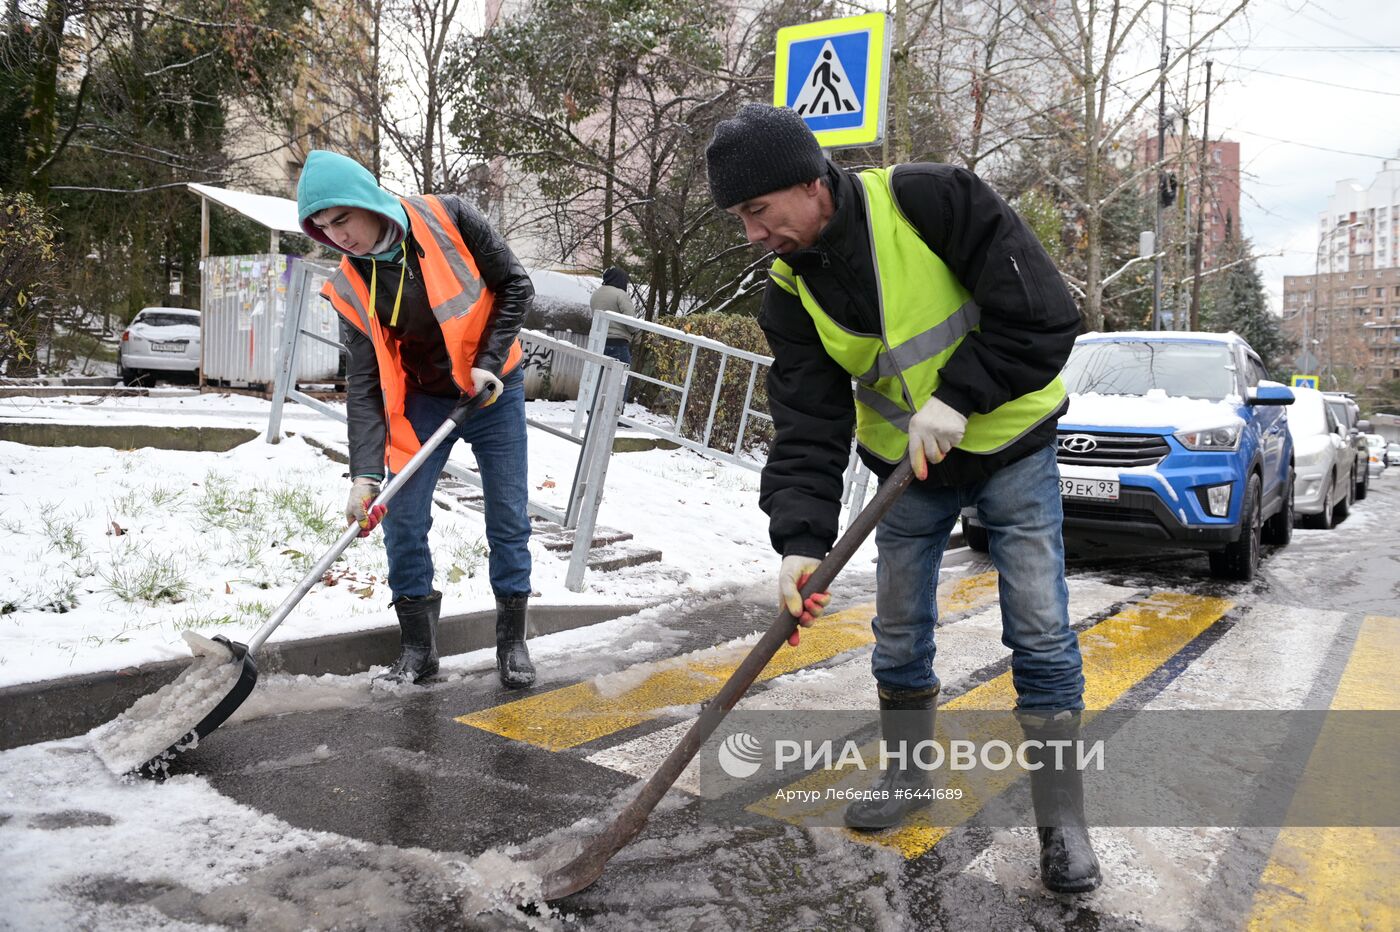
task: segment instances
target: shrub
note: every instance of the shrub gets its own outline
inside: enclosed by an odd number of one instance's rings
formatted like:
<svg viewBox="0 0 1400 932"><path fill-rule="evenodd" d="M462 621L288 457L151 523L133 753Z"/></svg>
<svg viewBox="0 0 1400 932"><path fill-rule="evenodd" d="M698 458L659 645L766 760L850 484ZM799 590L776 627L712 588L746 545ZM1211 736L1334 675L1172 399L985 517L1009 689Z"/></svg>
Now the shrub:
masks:
<svg viewBox="0 0 1400 932"><path fill-rule="evenodd" d="M0 192L0 374L14 374L19 371L32 370L35 364L34 350L48 323L45 315L52 313L52 290L58 264L58 255L54 242L59 228L29 194Z"/></svg>
<svg viewBox="0 0 1400 932"><path fill-rule="evenodd" d="M761 355L769 355L768 344L755 318L716 312L675 318L660 318L658 323ZM730 357L725 371L708 445L732 453L744 408L753 363ZM681 421L681 435L696 442L703 440L721 357L719 352L702 348L697 351L686 408ZM683 386L692 347L684 343L644 333L633 364L639 372L678 386ZM640 382L636 398L656 413L674 417L680 400L680 392ZM771 423L750 413L746 421L741 451L764 447L772 438ZM768 366L757 366L750 409L766 414L768 410L766 384Z"/></svg>

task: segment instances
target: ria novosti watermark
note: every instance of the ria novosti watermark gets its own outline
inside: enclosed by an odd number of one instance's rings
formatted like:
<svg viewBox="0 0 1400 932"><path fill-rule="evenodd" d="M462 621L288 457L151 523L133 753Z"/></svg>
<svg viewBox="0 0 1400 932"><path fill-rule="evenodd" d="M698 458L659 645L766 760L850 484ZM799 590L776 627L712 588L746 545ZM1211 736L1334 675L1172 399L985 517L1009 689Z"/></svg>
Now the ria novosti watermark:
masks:
<svg viewBox="0 0 1400 932"><path fill-rule="evenodd" d="M698 755L699 792L712 819L751 819L756 815L812 826L841 824L845 805L854 800L915 799L929 802L919 818L932 825L979 824L998 827L1034 825L1027 778L1043 769L1069 774L1085 786L1086 815L1093 826L1400 826L1400 711L1091 711L1066 725L1026 729L1013 712L940 710L931 736L928 712L885 714L884 721L875 711L734 711Z"/></svg>
<svg viewBox="0 0 1400 932"><path fill-rule="evenodd" d="M858 741L773 739L770 743L773 772L825 770L914 769L925 771L1004 771L1015 766L1027 773L1043 769L1064 770L1105 769L1105 741L1064 738L1026 739L1013 743L995 737L984 741L965 739L906 741L879 741L877 758L869 761L869 748ZM722 741L715 752L716 761L728 776L743 780L758 773L764 766L762 741L747 732L735 732Z"/></svg>

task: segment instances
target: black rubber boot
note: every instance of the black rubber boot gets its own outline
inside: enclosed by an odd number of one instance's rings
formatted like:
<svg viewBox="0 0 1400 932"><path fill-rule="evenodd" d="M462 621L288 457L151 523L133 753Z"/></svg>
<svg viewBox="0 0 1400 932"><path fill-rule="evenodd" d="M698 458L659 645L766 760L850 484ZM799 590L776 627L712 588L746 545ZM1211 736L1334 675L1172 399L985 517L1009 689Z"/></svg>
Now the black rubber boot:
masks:
<svg viewBox="0 0 1400 932"><path fill-rule="evenodd" d="M844 822L851 828L870 831L886 829L898 824L912 812L928 804L929 800L916 792L929 788L929 772L913 765L914 747L920 742L933 740L934 734L938 686L922 690L892 690L881 687L879 691L881 731L884 744L894 754L901 743L904 748L904 760L908 766L898 766L898 758L893 758L894 764L884 770L872 788L876 799L854 801L845 809Z"/></svg>
<svg viewBox="0 0 1400 932"><path fill-rule="evenodd" d="M526 644L528 594L497 598L497 615L496 630L498 675L503 686L514 689L531 687L536 679L536 670L530 658Z"/></svg>
<svg viewBox="0 0 1400 932"><path fill-rule="evenodd" d="M1092 847L1084 813L1082 773L1075 764L1077 753L1071 748L1064 748L1061 768L1056 768L1056 749L1052 747L1028 747L1025 757L1029 764L1041 764L1040 769L1030 771L1031 790L1041 851L1040 858L1041 880L1046 889L1059 893L1084 893L1095 889L1102 883L1100 866ZM1018 713L1026 739L1044 742L1055 740L1077 741L1081 732L1078 713L1060 712L1051 717Z"/></svg>
<svg viewBox="0 0 1400 932"><path fill-rule="evenodd" d="M401 634L401 653L389 671L374 678L393 684L412 684L437 674L439 667L439 657L436 643L442 594L436 591L422 597L402 597L392 603L398 616Z"/></svg>

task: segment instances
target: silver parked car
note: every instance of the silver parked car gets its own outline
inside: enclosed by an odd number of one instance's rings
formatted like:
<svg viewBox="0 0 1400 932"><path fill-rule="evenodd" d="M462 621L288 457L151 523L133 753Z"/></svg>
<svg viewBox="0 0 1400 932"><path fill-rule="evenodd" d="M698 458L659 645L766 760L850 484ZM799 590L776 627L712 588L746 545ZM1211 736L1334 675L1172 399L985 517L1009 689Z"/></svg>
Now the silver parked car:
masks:
<svg viewBox="0 0 1400 932"><path fill-rule="evenodd" d="M1354 472L1356 463L1347 428L1339 422L1318 390L1294 387L1295 401L1288 414L1288 430L1293 440L1296 471L1294 510L1301 520L1323 529L1329 529L1349 513L1355 490Z"/></svg>
<svg viewBox="0 0 1400 932"><path fill-rule="evenodd" d="M1365 436L1371 427L1371 422L1361 419L1359 406L1350 393L1334 391L1323 391L1324 399L1338 422L1343 427L1346 436L1355 453L1356 462L1353 472L1353 477L1355 484L1354 497L1356 501L1365 500L1368 491L1370 472L1368 468L1369 451Z"/></svg>
<svg viewBox="0 0 1400 932"><path fill-rule="evenodd" d="M1400 466L1400 443L1396 442L1391 442L1386 446L1385 453L1385 458L1388 465Z"/></svg>
<svg viewBox="0 0 1400 932"><path fill-rule="evenodd" d="M121 336L118 354L121 379L126 385L133 385L155 373L183 373L197 376L201 361L200 311L184 308L148 307L141 310Z"/></svg>

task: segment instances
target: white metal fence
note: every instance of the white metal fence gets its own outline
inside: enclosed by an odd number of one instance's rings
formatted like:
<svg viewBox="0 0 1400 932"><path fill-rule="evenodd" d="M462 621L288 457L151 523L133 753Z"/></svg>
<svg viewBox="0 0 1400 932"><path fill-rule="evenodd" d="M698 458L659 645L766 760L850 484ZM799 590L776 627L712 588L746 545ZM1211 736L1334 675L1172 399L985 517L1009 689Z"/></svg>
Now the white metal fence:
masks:
<svg viewBox="0 0 1400 932"><path fill-rule="evenodd" d="M623 415L619 420L623 426L655 435L676 444L753 471L761 471L763 464L758 446L745 443L748 425L756 419L773 423L769 412L754 407L756 381L767 374L773 357L736 348L712 339L611 311L595 311L587 345L594 354L602 354L610 321L649 333L649 339L675 342L687 347L687 362L680 382L673 383L629 369L626 374L628 380L654 385L678 397L676 416L668 426ZM730 368L747 369L745 393L734 443L722 449L712 445L714 427L721 408L725 374ZM697 364L703 352L718 354L717 373L709 402L704 412L705 426L698 440L687 434L683 428L696 380ZM870 475L857 455L853 443L850 458L843 480L842 503L846 512L845 527L863 507ZM591 387L597 382L585 363L573 428L575 436L582 431L592 403Z"/></svg>

